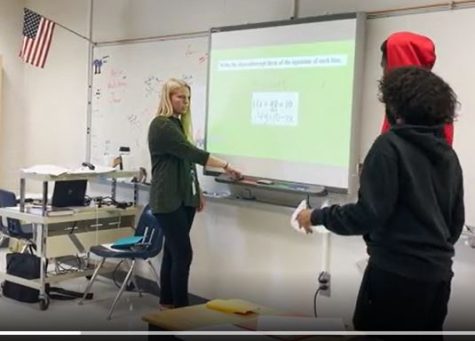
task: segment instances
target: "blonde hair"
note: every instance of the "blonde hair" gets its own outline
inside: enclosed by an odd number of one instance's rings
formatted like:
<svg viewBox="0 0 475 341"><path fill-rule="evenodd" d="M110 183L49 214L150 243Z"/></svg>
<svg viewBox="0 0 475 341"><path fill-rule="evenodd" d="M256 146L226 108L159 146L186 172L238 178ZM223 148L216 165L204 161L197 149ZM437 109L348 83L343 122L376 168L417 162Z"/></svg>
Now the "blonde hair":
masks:
<svg viewBox="0 0 475 341"><path fill-rule="evenodd" d="M191 89L189 85L185 81L171 78L164 83L161 91L160 100L156 116L172 117L174 113L173 108L171 101L171 95L178 90L185 88L187 88L191 95ZM192 126L190 106L189 104L187 111L181 115L181 120L185 135L190 142L193 143Z"/></svg>

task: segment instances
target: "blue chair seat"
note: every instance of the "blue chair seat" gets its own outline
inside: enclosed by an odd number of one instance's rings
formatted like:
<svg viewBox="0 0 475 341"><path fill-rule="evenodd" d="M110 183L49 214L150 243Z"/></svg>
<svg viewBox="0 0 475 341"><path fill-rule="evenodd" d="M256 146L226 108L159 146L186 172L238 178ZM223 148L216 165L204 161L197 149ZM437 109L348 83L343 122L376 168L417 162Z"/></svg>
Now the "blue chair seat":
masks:
<svg viewBox="0 0 475 341"><path fill-rule="evenodd" d="M149 258L149 253L146 249L138 251L130 249L128 250L112 250L109 248L102 245L97 245L90 248L90 252L100 257L107 258L118 258L123 259L121 258L138 259L143 259L145 260Z"/></svg>

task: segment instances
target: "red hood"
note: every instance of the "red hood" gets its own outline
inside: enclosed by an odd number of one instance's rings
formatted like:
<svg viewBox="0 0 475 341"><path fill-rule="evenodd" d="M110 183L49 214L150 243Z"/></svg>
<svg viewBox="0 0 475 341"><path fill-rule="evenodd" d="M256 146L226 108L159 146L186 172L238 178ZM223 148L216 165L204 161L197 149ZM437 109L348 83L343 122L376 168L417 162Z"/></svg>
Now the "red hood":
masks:
<svg viewBox="0 0 475 341"><path fill-rule="evenodd" d="M421 66L430 69L433 67L436 60L435 50L435 46L431 39L421 35L409 32L398 32L388 36L386 44L386 71L396 67L409 66ZM454 128L452 123L448 123L444 125L444 132L447 143L452 145L454 132L453 131ZM387 132L391 127L386 117L385 116L382 129L382 133Z"/></svg>
<svg viewBox="0 0 475 341"><path fill-rule="evenodd" d="M431 69L434 64L436 59L434 43L427 37L417 34L409 32L398 32L389 36L387 40L386 50L387 56L387 70L397 67L415 65L425 67Z"/></svg>

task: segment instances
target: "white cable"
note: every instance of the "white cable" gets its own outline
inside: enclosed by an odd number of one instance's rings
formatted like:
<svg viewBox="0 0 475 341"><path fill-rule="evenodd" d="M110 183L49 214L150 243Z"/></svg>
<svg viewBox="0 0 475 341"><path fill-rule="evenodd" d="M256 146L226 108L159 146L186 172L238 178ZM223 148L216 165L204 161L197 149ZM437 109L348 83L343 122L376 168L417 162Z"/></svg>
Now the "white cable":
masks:
<svg viewBox="0 0 475 341"><path fill-rule="evenodd" d="M331 272L329 271L330 265L330 259L331 243L331 239L330 234L327 229L326 232L322 234L321 255L322 262L321 271L327 272Z"/></svg>
<svg viewBox="0 0 475 341"><path fill-rule="evenodd" d="M329 274L330 264L331 239L330 232L322 225L317 226L312 226L312 231L322 234L321 251L321 260L322 264L321 269L322 272L328 272ZM330 206L330 199L326 199L320 207L321 209Z"/></svg>

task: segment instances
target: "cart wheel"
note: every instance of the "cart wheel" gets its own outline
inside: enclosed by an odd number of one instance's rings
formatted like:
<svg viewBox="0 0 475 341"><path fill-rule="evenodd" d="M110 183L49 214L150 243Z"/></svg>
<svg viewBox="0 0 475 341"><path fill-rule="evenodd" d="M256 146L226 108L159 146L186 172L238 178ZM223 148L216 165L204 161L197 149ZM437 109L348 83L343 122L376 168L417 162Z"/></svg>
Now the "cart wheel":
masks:
<svg viewBox="0 0 475 341"><path fill-rule="evenodd" d="M49 302L49 298L42 298L43 299L40 299L39 303L40 307L41 308L39 309L43 311L48 309L50 301Z"/></svg>

